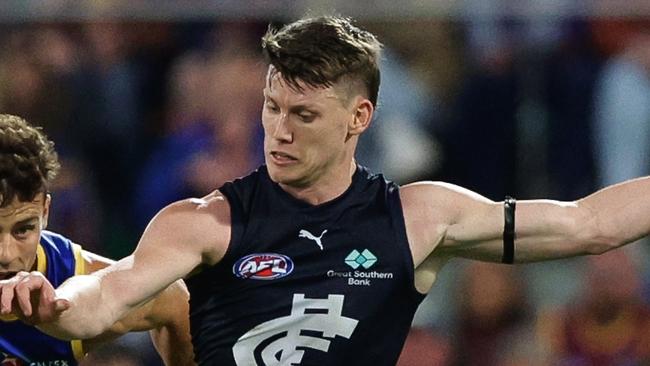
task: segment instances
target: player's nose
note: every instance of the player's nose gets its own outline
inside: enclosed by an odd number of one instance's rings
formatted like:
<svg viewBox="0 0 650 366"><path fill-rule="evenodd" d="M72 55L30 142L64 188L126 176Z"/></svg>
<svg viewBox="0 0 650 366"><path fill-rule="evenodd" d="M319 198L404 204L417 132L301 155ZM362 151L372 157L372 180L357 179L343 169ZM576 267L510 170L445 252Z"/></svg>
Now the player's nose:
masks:
<svg viewBox="0 0 650 366"><path fill-rule="evenodd" d="M10 233L2 233L0 236L0 269L5 269L13 259L13 255L12 240Z"/></svg>
<svg viewBox="0 0 650 366"><path fill-rule="evenodd" d="M272 135L275 139L284 141L285 142L292 142L293 138L293 132L290 130L288 118L289 117L287 113L282 113L277 119L276 124L272 132Z"/></svg>

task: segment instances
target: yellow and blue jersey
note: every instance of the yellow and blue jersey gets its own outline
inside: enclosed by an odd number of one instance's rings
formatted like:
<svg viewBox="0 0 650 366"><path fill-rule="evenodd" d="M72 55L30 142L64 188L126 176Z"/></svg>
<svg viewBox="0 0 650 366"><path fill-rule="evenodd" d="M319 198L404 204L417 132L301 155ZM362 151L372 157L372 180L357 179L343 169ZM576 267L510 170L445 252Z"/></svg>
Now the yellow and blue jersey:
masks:
<svg viewBox="0 0 650 366"><path fill-rule="evenodd" d="M19 366L28 365L60 365L73 366L84 356L81 340L65 341L47 335L36 328L26 324L14 317L1 317L0 322L0 366L5 365ZM37 250L37 270L45 275L55 288L74 275L84 274L85 270L81 247L61 235L43 230Z"/></svg>

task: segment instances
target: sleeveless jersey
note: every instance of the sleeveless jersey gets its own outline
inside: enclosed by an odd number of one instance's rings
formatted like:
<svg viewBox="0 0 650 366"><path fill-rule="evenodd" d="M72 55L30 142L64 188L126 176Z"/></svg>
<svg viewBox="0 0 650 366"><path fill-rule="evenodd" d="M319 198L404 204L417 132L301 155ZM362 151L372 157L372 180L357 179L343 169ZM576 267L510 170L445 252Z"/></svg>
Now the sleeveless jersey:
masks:
<svg viewBox="0 0 650 366"><path fill-rule="evenodd" d="M34 327L28 325L13 317L4 317L0 322L0 365L21 366L25 365L44 366L74 366L83 357L83 353L81 341L63 341L45 334ZM37 270L45 275L55 288L72 276L84 273L84 262L81 256L81 247L61 235L43 230L37 250Z"/></svg>
<svg viewBox="0 0 650 366"><path fill-rule="evenodd" d="M349 188L334 200L315 206L294 198L270 179L266 167L262 166L250 175L226 184L219 189L231 205L232 234L228 249L220 263L206 269L187 281L190 292L190 320L196 360L201 365L274 366L283 365L395 365L410 327L415 310L424 297L415 289L413 263L407 239L398 186L358 166Z"/></svg>

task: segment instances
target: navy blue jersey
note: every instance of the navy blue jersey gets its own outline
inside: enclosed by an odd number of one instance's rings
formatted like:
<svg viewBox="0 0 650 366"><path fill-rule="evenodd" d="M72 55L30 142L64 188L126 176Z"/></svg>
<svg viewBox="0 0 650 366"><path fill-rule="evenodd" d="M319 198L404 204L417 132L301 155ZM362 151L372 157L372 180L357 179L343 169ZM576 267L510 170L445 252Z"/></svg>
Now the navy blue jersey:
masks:
<svg viewBox="0 0 650 366"><path fill-rule="evenodd" d="M71 341L63 341L45 334L34 327L28 325L13 317L3 317L0 321L0 365L45 365L74 366L83 356L82 344L80 340ZM37 249L37 270L45 275L55 288L72 276L84 273L84 262L81 256L81 247L62 236L48 231L43 231Z"/></svg>
<svg viewBox="0 0 650 366"><path fill-rule="evenodd" d="M270 179L265 166L248 176L226 184L219 189L231 205L232 235L230 243L222 261L186 281L190 291L190 319L196 359L200 365L270 366L275 365L394 365L398 359L415 311L423 296L415 290L413 262L408 245L398 186L358 166L351 185L342 195L331 201L315 206L292 197Z"/></svg>

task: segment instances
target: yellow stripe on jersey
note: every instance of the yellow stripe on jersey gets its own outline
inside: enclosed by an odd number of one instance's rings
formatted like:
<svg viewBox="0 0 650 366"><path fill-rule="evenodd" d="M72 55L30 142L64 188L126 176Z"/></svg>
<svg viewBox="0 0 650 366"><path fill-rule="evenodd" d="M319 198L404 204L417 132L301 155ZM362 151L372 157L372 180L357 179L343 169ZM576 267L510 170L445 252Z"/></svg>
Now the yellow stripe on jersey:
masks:
<svg viewBox="0 0 650 366"><path fill-rule="evenodd" d="M47 257L45 253L44 249L41 243L39 242L37 249L36 259L37 263L37 271L43 274L44 275L46 275L47 265Z"/></svg>
<svg viewBox="0 0 650 366"><path fill-rule="evenodd" d="M83 348L83 344L82 340L73 340L71 342L71 347L75 358L79 363L85 356L85 354Z"/></svg>
<svg viewBox="0 0 650 366"><path fill-rule="evenodd" d="M75 259L75 275L81 275L86 274L85 271L85 262L82 253L82 248L79 244L72 243L73 251Z"/></svg>
<svg viewBox="0 0 650 366"><path fill-rule="evenodd" d="M0 322L12 322L18 320L18 319L15 315L11 314L6 314L8 315L0 315Z"/></svg>

